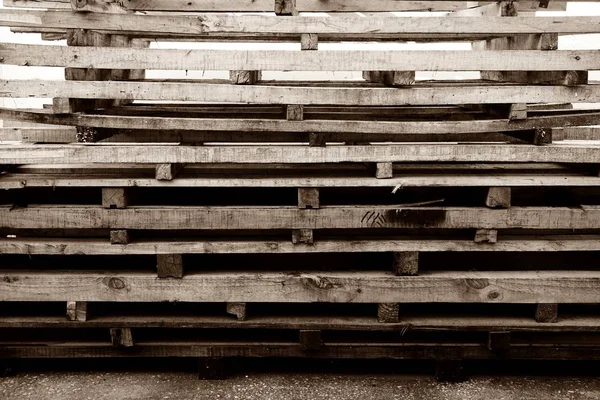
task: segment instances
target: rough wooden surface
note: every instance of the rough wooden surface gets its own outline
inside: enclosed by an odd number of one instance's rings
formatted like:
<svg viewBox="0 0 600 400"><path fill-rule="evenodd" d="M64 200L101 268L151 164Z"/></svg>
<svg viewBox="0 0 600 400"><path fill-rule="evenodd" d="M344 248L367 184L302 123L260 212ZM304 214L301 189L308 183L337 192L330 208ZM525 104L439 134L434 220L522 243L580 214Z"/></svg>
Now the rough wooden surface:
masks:
<svg viewBox="0 0 600 400"><path fill-rule="evenodd" d="M383 323L395 323L399 322L399 313L400 307L399 303L379 303L378 306L378 312L377 316L378 322Z"/></svg>
<svg viewBox="0 0 600 400"><path fill-rule="evenodd" d="M558 304L554 303L549 303L547 304L539 304L536 306L535 319L538 323L554 323L558 322Z"/></svg>
<svg viewBox="0 0 600 400"><path fill-rule="evenodd" d="M81 302L67 301L67 316L68 320L73 321L78 321L83 322L87 320L87 302Z"/></svg>
<svg viewBox="0 0 600 400"><path fill-rule="evenodd" d="M184 274L184 270L182 256L181 254L157 254L157 270L159 278L183 278Z"/></svg>
<svg viewBox="0 0 600 400"><path fill-rule="evenodd" d="M125 188L118 188L110 187L108 188L102 188L102 207L111 209L115 208L119 209L126 208L128 204L128 199Z"/></svg>
<svg viewBox="0 0 600 400"><path fill-rule="evenodd" d="M401 276L405 275L410 276L418 275L419 269L419 252L414 251L412 252L405 252L395 252L394 257L392 269L395 275L399 275Z"/></svg>

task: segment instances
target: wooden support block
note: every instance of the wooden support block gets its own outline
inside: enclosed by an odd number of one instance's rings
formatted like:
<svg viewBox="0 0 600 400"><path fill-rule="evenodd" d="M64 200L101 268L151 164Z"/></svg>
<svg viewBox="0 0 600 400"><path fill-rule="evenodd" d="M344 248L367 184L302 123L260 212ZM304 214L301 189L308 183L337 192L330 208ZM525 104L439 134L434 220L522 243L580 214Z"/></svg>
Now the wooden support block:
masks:
<svg viewBox="0 0 600 400"><path fill-rule="evenodd" d="M274 10L275 14L280 15L298 15L298 12L296 8L296 0L275 0L274 5Z"/></svg>
<svg viewBox="0 0 600 400"><path fill-rule="evenodd" d="M508 118L510 121L515 120L522 120L527 119L527 104L523 103L515 103L517 104L512 104L510 105L509 116Z"/></svg>
<svg viewBox="0 0 600 400"><path fill-rule="evenodd" d="M304 109L303 105L287 105L287 120L294 121L299 121L304 119L304 117L303 113Z"/></svg>
<svg viewBox="0 0 600 400"><path fill-rule="evenodd" d="M436 379L440 382L462 382L466 380L466 377L463 360L457 359L458 360L448 359L437 359L436 362Z"/></svg>
<svg viewBox="0 0 600 400"><path fill-rule="evenodd" d="M383 82L383 78L384 72L380 71L363 71L362 76L365 81L372 83L381 83Z"/></svg>
<svg viewBox="0 0 600 400"><path fill-rule="evenodd" d="M292 243L295 244L313 244L314 242L313 231L312 229L297 229L292 231Z"/></svg>
<svg viewBox="0 0 600 400"><path fill-rule="evenodd" d="M320 191L319 188L298 188L298 208L303 209L316 209L320 208L320 202L319 195Z"/></svg>
<svg viewBox="0 0 600 400"><path fill-rule="evenodd" d="M540 323L554 323L558 322L558 304L554 303L552 304L538 304L536 308L535 316L535 320Z"/></svg>
<svg viewBox="0 0 600 400"><path fill-rule="evenodd" d="M318 35L316 34L301 34L301 50L318 50Z"/></svg>
<svg viewBox="0 0 600 400"><path fill-rule="evenodd" d="M71 107L71 103L68 98L53 98L52 110L54 114L69 114L73 112L72 108Z"/></svg>
<svg viewBox="0 0 600 400"><path fill-rule="evenodd" d="M376 163L376 170L375 175L377 179L389 179L393 178L393 163L387 162L383 162L385 163Z"/></svg>
<svg viewBox="0 0 600 400"><path fill-rule="evenodd" d="M511 341L511 331L499 331L497 332L490 332L488 336L488 348L492 351L498 353L504 353L510 349Z"/></svg>
<svg viewBox="0 0 600 400"><path fill-rule="evenodd" d="M489 187L485 202L486 206L492 208L509 208L511 205L511 187Z"/></svg>
<svg viewBox="0 0 600 400"><path fill-rule="evenodd" d="M127 194L125 188L102 188L102 207L109 209L122 209L126 208L128 204Z"/></svg>
<svg viewBox="0 0 600 400"><path fill-rule="evenodd" d="M261 75L262 77L261 71L232 70L230 73L230 83L235 84L254 84L261 80Z"/></svg>
<svg viewBox="0 0 600 400"><path fill-rule="evenodd" d="M542 145L551 144L552 142L552 128L537 128L534 130L534 134L532 143L535 145Z"/></svg>
<svg viewBox="0 0 600 400"><path fill-rule="evenodd" d="M300 330L299 334L300 344L302 351L317 351L321 349L322 343L321 330Z"/></svg>
<svg viewBox="0 0 600 400"><path fill-rule="evenodd" d="M496 243L497 241L497 237L498 231L494 229L478 229L475 234L474 242L477 243Z"/></svg>
<svg viewBox="0 0 600 400"><path fill-rule="evenodd" d="M227 303L226 305L226 309L227 313L236 316L237 320L240 321L245 321L247 316L247 304L238 302L236 303Z"/></svg>
<svg viewBox="0 0 600 400"><path fill-rule="evenodd" d="M155 176L156 180L162 180L169 181L175 179L178 173L183 169L184 165L182 164L156 164L156 174Z"/></svg>
<svg viewBox="0 0 600 400"><path fill-rule="evenodd" d="M110 233L110 240L111 244L128 244L130 239L128 230L111 230Z"/></svg>
<svg viewBox="0 0 600 400"><path fill-rule="evenodd" d="M92 127L76 126L76 141L80 143L93 143L98 142L113 135L110 130L100 128ZM76 100L71 99L70 102L74 102Z"/></svg>
<svg viewBox="0 0 600 400"><path fill-rule="evenodd" d="M133 341L132 332L130 328L111 328L110 331L112 345L116 347L133 347L134 345Z"/></svg>
<svg viewBox="0 0 600 400"><path fill-rule="evenodd" d="M87 319L87 302L67 302L67 316L68 320L73 321L78 321L85 322Z"/></svg>
<svg viewBox="0 0 600 400"><path fill-rule="evenodd" d="M226 363L224 358L220 357L200 357L198 364L198 378L201 380L221 380L226 379L227 375L226 370Z"/></svg>
<svg viewBox="0 0 600 400"><path fill-rule="evenodd" d="M184 273L182 255L180 254L157 254L157 272L159 278L183 278Z"/></svg>
<svg viewBox="0 0 600 400"><path fill-rule="evenodd" d="M385 85L396 86L403 86L414 85L416 80L415 79L415 75L416 77L415 71L390 71L383 74L383 82Z"/></svg>
<svg viewBox="0 0 600 400"><path fill-rule="evenodd" d="M80 12L89 12L112 13L118 13L120 14L128 12L127 8L121 6L122 2L111 0L71 0L71 4L72 10Z"/></svg>
<svg viewBox="0 0 600 400"><path fill-rule="evenodd" d="M326 145L326 135L323 133L309 133L309 147L325 147Z"/></svg>
<svg viewBox="0 0 600 400"><path fill-rule="evenodd" d="M419 267L419 252L394 252L393 270L395 275L402 276L413 276L418 275Z"/></svg>
<svg viewBox="0 0 600 400"><path fill-rule="evenodd" d="M399 322L399 303L378 303L378 322L383 323L394 323Z"/></svg>

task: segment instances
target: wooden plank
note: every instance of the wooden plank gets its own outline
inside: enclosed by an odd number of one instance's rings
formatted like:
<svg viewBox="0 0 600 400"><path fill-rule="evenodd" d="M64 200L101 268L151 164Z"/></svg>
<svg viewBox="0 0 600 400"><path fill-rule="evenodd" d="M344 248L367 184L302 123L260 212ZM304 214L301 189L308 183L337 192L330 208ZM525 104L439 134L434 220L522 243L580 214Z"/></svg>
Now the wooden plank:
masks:
<svg viewBox="0 0 600 400"><path fill-rule="evenodd" d="M404 0L381 0L374 2L365 2L361 0L331 0L327 1L317 0L296 0L296 9L301 12L375 12L388 11L392 12L411 11L452 11L464 9L468 6L468 2L451 0L422 1ZM222 0L217 2L209 0L129 0L131 1L118 3L132 11L159 11L214 12L218 11L241 12L273 12L273 0ZM4 0L4 7L66 9L71 9L70 1L65 0ZM519 10L539 10L539 3L534 1L520 1L517 6ZM551 1L548 6L547 10L558 11L566 11L566 1Z"/></svg>
<svg viewBox="0 0 600 400"><path fill-rule="evenodd" d="M189 273L181 280L158 280L154 273L141 272L105 271L100 272L36 271L17 270L2 272L3 278L0 282L0 300L5 301L91 301L136 302L176 301L187 302L278 302L407 303L437 302L492 303L599 303L600 271L521 271L517 274L512 271L473 272L469 271L427 271L418 276L400 277L385 272L285 272L212 272L202 271Z"/></svg>
<svg viewBox="0 0 600 400"><path fill-rule="evenodd" d="M458 86L437 84L428 87L424 85L416 85L409 90L397 90L397 88L370 88L358 86L331 87L323 86L279 86L266 84L258 85L224 85L212 83L182 82L145 82L109 81L104 82L23 80L0 80L0 91L4 97L21 98L38 97L42 98L62 96L77 98L109 98L120 99L221 102L229 102L251 104L301 104L310 105L317 104L373 106L423 105L488 104L503 103L507 104L528 102L543 103L569 102L578 103L589 103L600 102L600 85L593 84L574 87L553 86L471 85ZM3 119L9 114L4 110L2 114ZM578 95L573 95L576 90Z"/></svg>
<svg viewBox="0 0 600 400"><path fill-rule="evenodd" d="M531 49L471 51L465 50L330 50L308 51L268 50L210 50L129 48L123 47L75 47L0 43L0 54L4 64L11 65L46 66L80 68L92 66L97 69L218 70L231 70L230 79L233 83L254 83L260 79L260 70L311 71L472 71L488 70L509 71L559 71L567 69L600 69L599 50L568 50L544 51ZM415 79L407 80L401 73L391 74L388 84L413 84Z"/></svg>
<svg viewBox="0 0 600 400"><path fill-rule="evenodd" d="M505 144L469 145L438 143L434 144L405 144L358 146L337 146L315 147L284 145L278 146L215 146L125 145L65 144L61 145L29 144L0 145L0 163L5 164L30 164L34 163L53 164L96 163L203 163L218 164L225 163L240 164L249 163L258 164L366 162L382 163L389 162L529 162L600 163L600 146L595 144L555 144L539 147L528 145L509 145Z"/></svg>
<svg viewBox="0 0 600 400"><path fill-rule="evenodd" d="M212 33L240 33L349 34L452 34L459 32L466 34L494 34L503 35L534 34L539 32L569 34L597 33L599 17L521 17L507 21L502 17L458 17L449 19L445 17L432 17L424 18L388 16L373 18L367 18L353 14L342 14L325 17L307 16L281 19L275 16L216 14L172 15L116 14L105 14L95 13L93 19L82 13L62 11L7 10L0 11L0 26L40 28L87 29L127 34L131 31L139 32L205 35ZM130 31L127 27L136 27Z"/></svg>
<svg viewBox="0 0 600 400"><path fill-rule="evenodd" d="M7 238L0 240L0 251L4 254L55 255L129 255L144 254L149 255L160 254L167 255L175 253L184 254L284 254L307 253L368 252L488 252L562 252L572 251L577 252L600 251L600 237L592 235L572 235L567 237L554 235L514 238L508 237L495 244L477 244L470 240L459 239L447 240L388 239L354 240L350 241L336 240L320 240L311 245L295 245L287 241L276 240L268 241L211 240L207 241L161 240L141 241L137 240L125 246L113 245L104 240L95 239Z"/></svg>
<svg viewBox="0 0 600 400"><path fill-rule="evenodd" d="M241 207L180 207L172 206L150 207L129 207L125 209L108 209L92 206L61 206L47 205L16 208L9 206L0 206L0 227L17 229L188 229L222 229L226 230L247 229L292 229L296 230L313 229L390 228L480 229L485 230L518 228L523 229L597 229L600 225L600 207L589 206L584 208L546 207L514 207L507 209L495 209L472 207L413 207L401 205L330 206L309 210L301 210L295 206L263 207L259 206Z"/></svg>
<svg viewBox="0 0 600 400"><path fill-rule="evenodd" d="M158 277L162 279L167 278L177 278L181 279L184 275L184 269L182 255L180 254L157 254L157 269Z"/></svg>
<svg viewBox="0 0 600 400"><path fill-rule="evenodd" d="M85 322L87 319L87 302L81 302L67 301L67 319L70 321L74 321Z"/></svg>

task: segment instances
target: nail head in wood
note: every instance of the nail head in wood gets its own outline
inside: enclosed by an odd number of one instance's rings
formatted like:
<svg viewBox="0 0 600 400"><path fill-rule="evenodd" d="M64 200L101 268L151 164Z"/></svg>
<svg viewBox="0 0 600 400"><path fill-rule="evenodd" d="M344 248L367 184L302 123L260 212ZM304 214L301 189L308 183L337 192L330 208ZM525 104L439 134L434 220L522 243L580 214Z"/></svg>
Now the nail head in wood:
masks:
<svg viewBox="0 0 600 400"><path fill-rule="evenodd" d="M496 243L497 239L498 231L493 229L478 229L475 234L474 242L477 243Z"/></svg>
<svg viewBox="0 0 600 400"><path fill-rule="evenodd" d="M318 50L318 35L316 34L301 34L301 50Z"/></svg>
<svg viewBox="0 0 600 400"><path fill-rule="evenodd" d="M155 176L156 180L162 180L169 181L174 179L177 175L183 168L183 164L175 164L169 163L171 164L156 164L156 174Z"/></svg>
<svg viewBox="0 0 600 400"><path fill-rule="evenodd" d="M157 254L157 272L159 278L183 278L184 273L183 264L183 258L181 254Z"/></svg>
<svg viewBox="0 0 600 400"><path fill-rule="evenodd" d="M498 332L490 332L488 336L488 347L491 351L495 352L499 352L499 353L508 351L510 349L511 339L511 331L500 331Z"/></svg>
<svg viewBox="0 0 600 400"><path fill-rule="evenodd" d="M319 188L298 188L298 208L303 209L316 209L320 208L320 198L319 194L320 194Z"/></svg>
<svg viewBox="0 0 600 400"><path fill-rule="evenodd" d="M389 162L385 162L383 163L376 163L376 171L375 175L377 179L389 179L393 178L393 164Z"/></svg>
<svg viewBox="0 0 600 400"><path fill-rule="evenodd" d="M128 205L128 201L125 188L102 188L102 207L109 209L125 209Z"/></svg>
<svg viewBox="0 0 600 400"><path fill-rule="evenodd" d="M294 121L300 121L304 119L303 111L304 109L303 105L288 105L287 108L287 120Z"/></svg>
<svg viewBox="0 0 600 400"><path fill-rule="evenodd" d="M295 244L313 244L314 242L313 231L312 229L297 229L292 231L292 243Z"/></svg>
<svg viewBox="0 0 600 400"><path fill-rule="evenodd" d="M301 350L304 351L318 351L322 346L322 336L320 330L300 330L299 334Z"/></svg>
<svg viewBox="0 0 600 400"><path fill-rule="evenodd" d="M245 303L227 303L226 308L227 313L236 316L237 320L240 321L245 321L247 316L247 304Z"/></svg>
<svg viewBox="0 0 600 400"><path fill-rule="evenodd" d="M134 345L133 341L132 332L130 328L111 328L110 331L112 345L116 347L133 347Z"/></svg>
<svg viewBox="0 0 600 400"><path fill-rule="evenodd" d="M68 320L72 321L76 321L85 322L87 319L87 302L67 302L67 316Z"/></svg>
<svg viewBox="0 0 600 400"><path fill-rule="evenodd" d="M111 244L128 244L130 240L129 233L127 230L111 230L110 233L110 240Z"/></svg>
<svg viewBox="0 0 600 400"><path fill-rule="evenodd" d="M395 252L394 255L393 266L393 270L395 275L402 276L413 276L418 275L419 267L419 252Z"/></svg>
<svg viewBox="0 0 600 400"><path fill-rule="evenodd" d="M554 323L558 322L558 304L551 303L549 304L538 304L536 308L535 317L536 322L541 323Z"/></svg>
<svg viewBox="0 0 600 400"><path fill-rule="evenodd" d="M378 306L378 322L383 323L395 323L399 322L399 303L379 303Z"/></svg>
<svg viewBox="0 0 600 400"><path fill-rule="evenodd" d="M510 208L511 204L511 187L490 187L487 194L485 203L487 207L494 208Z"/></svg>

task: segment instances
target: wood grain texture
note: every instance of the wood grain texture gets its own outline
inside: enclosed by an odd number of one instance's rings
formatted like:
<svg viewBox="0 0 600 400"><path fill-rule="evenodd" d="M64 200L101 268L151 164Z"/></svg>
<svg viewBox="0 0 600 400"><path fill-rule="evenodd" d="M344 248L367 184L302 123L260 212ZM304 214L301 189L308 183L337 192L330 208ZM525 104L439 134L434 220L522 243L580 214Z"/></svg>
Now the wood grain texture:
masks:
<svg viewBox="0 0 600 400"><path fill-rule="evenodd" d="M2 271L3 278L0 282L0 301L89 301L144 302L169 301L194 302L305 302L378 303L465 302L488 303L600 303L600 271L565 271L487 272L427 271L418 276L400 277L381 272L317 272L289 273L267 272L254 273L242 272L199 272L189 273L181 280L158 280L154 273L105 271L101 272L19 271Z"/></svg>
<svg viewBox="0 0 600 400"><path fill-rule="evenodd" d="M162 279L167 278L176 278L180 279L184 276L184 272L183 259L181 254L157 254L157 271L158 277Z"/></svg>

